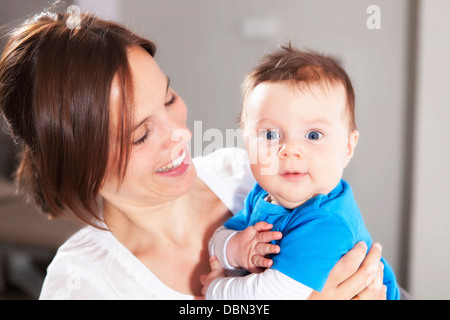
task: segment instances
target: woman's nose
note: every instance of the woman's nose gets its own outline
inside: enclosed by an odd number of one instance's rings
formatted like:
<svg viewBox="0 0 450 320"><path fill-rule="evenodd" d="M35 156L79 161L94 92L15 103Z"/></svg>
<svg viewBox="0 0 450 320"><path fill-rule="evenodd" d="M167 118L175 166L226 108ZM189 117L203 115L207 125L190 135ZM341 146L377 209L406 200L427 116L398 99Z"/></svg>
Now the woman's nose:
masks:
<svg viewBox="0 0 450 320"><path fill-rule="evenodd" d="M192 135L190 131L187 127L183 126L183 127L176 128L172 131L171 135L170 142L174 144L185 143L186 143L191 139Z"/></svg>
<svg viewBox="0 0 450 320"><path fill-rule="evenodd" d="M299 146L293 143L287 143L282 145L278 153L278 157L281 159L286 159L290 157L301 159L302 157L301 152Z"/></svg>
<svg viewBox="0 0 450 320"><path fill-rule="evenodd" d="M190 131L185 124L180 122L173 119L168 119L164 125L165 130L165 134L166 140L165 139L164 147L168 149L172 149L179 144L187 143L191 139L192 135Z"/></svg>

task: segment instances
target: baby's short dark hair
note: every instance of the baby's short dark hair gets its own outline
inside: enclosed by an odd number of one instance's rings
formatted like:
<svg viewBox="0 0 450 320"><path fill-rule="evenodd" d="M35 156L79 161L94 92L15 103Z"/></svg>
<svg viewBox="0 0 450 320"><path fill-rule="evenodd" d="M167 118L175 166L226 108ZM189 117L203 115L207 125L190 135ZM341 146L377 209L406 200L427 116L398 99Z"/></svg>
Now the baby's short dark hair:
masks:
<svg viewBox="0 0 450 320"><path fill-rule="evenodd" d="M255 87L261 83L266 82L288 82L300 87L315 83L325 84L333 86L339 84L343 85L347 100L347 110L349 121L349 130L356 130L355 113L355 94L349 77L345 71L334 58L310 51L302 51L295 48L289 43L273 53L264 56L260 64L249 73L242 85L244 107L247 99ZM241 124L245 117L244 109L240 118Z"/></svg>

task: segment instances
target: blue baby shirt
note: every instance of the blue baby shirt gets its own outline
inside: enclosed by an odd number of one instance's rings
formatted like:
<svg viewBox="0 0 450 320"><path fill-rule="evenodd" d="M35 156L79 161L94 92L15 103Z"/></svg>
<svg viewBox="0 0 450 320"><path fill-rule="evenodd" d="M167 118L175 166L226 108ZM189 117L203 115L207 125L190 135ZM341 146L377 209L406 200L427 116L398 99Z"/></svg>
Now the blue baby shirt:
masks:
<svg viewBox="0 0 450 320"><path fill-rule="evenodd" d="M272 257L273 261L273 268L309 287L320 292L323 288L331 270L341 257L352 248L358 242L363 240L369 248L373 244L369 233L366 228L350 187L346 181L341 180L335 188L327 195L318 195L295 209L289 209L264 201L268 193L257 184L247 196L244 209L226 222L225 227L236 230L242 230L260 221L265 221L273 225L273 231L280 231L283 235L283 239L273 242L281 247L280 253ZM399 299L400 295L394 272L387 262L382 258L384 266L384 283L387 287L387 299Z"/></svg>

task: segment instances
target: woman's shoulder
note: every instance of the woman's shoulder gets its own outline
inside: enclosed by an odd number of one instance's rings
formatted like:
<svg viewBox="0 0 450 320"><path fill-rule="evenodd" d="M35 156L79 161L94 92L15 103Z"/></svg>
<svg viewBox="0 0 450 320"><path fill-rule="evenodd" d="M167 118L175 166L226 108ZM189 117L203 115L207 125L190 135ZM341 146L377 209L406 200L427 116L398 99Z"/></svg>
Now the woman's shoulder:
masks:
<svg viewBox="0 0 450 320"><path fill-rule="evenodd" d="M214 151L207 155L193 158L193 162L196 168L198 177L222 200L232 213L236 213L242 209L244 200L246 196L253 187L255 182L251 172L246 151L240 148L222 148Z"/></svg>
<svg viewBox="0 0 450 320"><path fill-rule="evenodd" d="M253 185L254 180L250 170L249 162L246 151L240 148L220 148L206 155L200 156L193 158L193 162L200 178L202 178L213 173L213 177L230 179L251 180Z"/></svg>
<svg viewBox="0 0 450 320"><path fill-rule="evenodd" d="M217 149L207 154L194 157L193 161L195 165L200 164L205 164L208 166L218 166L222 167L226 169L233 168L245 168L248 164L248 159L246 151L244 149L231 147L233 148L223 148Z"/></svg>
<svg viewBox="0 0 450 320"><path fill-rule="evenodd" d="M103 244L106 240L110 234L110 232L102 229L91 226L85 226L70 237L64 244L60 246L55 257L56 258L71 257L83 260L88 260L95 259L98 254L104 249Z"/></svg>

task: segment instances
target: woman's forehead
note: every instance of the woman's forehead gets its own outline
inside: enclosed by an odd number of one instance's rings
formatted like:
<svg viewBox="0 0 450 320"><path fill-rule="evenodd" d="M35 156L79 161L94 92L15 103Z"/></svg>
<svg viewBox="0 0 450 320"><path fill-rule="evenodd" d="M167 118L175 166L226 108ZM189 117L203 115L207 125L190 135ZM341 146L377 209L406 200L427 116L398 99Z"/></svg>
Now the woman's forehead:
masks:
<svg viewBox="0 0 450 320"><path fill-rule="evenodd" d="M130 69L129 69L132 82L130 85L132 86L132 96L134 107L137 113L140 105L147 105L155 103L159 103L164 100L167 84L167 77L161 70L153 57L145 50L138 46L135 46L128 48L127 53ZM122 102L122 94L130 94L131 92L123 92L125 90L121 75L116 73L111 85L110 101L113 109L117 110Z"/></svg>

